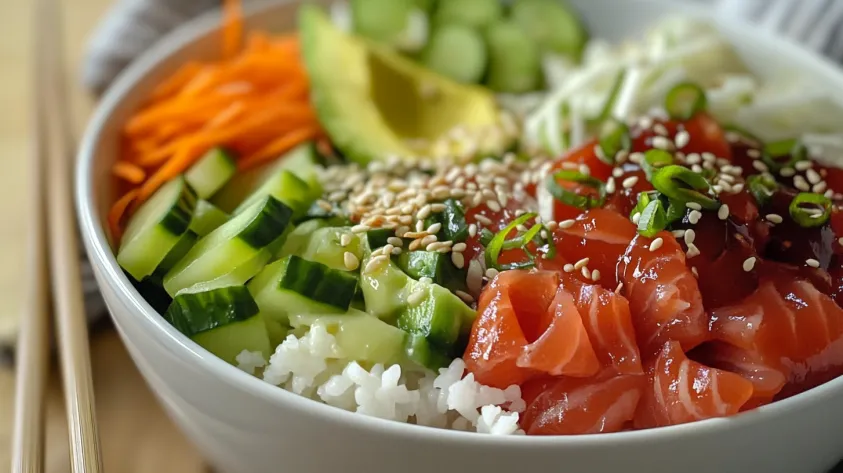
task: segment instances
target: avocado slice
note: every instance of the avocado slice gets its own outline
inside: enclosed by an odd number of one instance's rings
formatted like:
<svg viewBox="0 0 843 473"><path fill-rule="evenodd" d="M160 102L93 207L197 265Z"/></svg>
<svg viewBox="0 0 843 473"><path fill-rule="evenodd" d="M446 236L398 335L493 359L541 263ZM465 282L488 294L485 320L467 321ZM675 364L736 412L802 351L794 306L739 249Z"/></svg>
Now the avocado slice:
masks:
<svg viewBox="0 0 843 473"><path fill-rule="evenodd" d="M386 47L346 33L335 27L324 12L316 5L302 5L299 11L299 23L304 61L311 81L311 96L320 120L336 147L351 160L363 164L393 156L409 159L432 155L434 143L458 126L469 135L498 127L501 121L500 112L492 92L482 87L456 83L417 64ZM492 153L498 150L481 150L485 153ZM501 153L509 143L502 143Z"/></svg>

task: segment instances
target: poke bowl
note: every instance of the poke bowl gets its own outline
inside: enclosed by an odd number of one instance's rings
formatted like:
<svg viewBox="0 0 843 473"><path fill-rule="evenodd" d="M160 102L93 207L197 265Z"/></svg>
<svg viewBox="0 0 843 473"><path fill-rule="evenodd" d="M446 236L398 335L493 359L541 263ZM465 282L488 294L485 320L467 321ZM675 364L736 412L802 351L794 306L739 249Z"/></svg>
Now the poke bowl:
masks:
<svg viewBox="0 0 843 473"><path fill-rule="evenodd" d="M114 323L139 370L173 420L220 472L428 471L509 471L531 467L569 472L825 472L843 455L843 311L840 307L843 271L843 171L843 72L816 56L751 27L717 19L701 7L665 1L553 0L401 2L366 0L328 6L312 2L270 2L243 10L231 1L223 23L217 13L200 18L165 38L126 71L104 97L85 134L76 171L77 203L83 240Z"/></svg>

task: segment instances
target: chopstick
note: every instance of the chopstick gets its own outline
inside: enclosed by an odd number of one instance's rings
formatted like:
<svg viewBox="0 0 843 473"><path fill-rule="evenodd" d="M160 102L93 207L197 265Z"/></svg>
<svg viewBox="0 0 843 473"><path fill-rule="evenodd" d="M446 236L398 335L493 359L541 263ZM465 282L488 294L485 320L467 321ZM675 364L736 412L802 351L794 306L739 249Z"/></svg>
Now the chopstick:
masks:
<svg viewBox="0 0 843 473"><path fill-rule="evenodd" d="M46 129L46 142L40 141L47 151L41 172L46 174L46 186L41 187L46 192L47 222L50 266L56 334L64 392L69 434L71 469L74 473L99 473L103 470L96 421L87 327L81 280L78 233L75 221L74 199L72 185L74 150L66 90L61 21L61 3L54 0L36 0L37 35L41 35L43 43L39 52L43 61L43 69L37 79L41 88L37 93L43 96L43 120L39 124Z"/></svg>
<svg viewBox="0 0 843 473"><path fill-rule="evenodd" d="M40 92L46 64L46 44L39 30L37 20L44 14L42 6L46 2L38 1L33 13L33 27L34 63L32 68L33 80L39 84L31 91L30 108L32 126L32 136L30 146L30 171L29 245L27 249L27 270L25 310L22 316L16 351L16 381L11 473L39 473L43 472L44 452L44 407L45 389L49 364L49 299L45 234L44 181L42 173L45 161L47 131L45 127L46 113L44 97Z"/></svg>

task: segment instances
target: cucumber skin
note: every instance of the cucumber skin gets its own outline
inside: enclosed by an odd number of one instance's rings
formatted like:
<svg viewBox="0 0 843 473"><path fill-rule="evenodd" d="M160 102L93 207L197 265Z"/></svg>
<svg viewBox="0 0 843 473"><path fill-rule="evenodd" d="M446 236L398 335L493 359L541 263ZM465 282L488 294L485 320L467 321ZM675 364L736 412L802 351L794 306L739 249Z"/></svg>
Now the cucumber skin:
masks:
<svg viewBox="0 0 843 473"><path fill-rule="evenodd" d="M245 320L257 314L259 310L253 298L245 286L231 286L198 293L187 293L177 295L163 316L179 331L189 337L232 323Z"/></svg>
<svg viewBox="0 0 843 473"><path fill-rule="evenodd" d="M227 150L223 148L213 148L206 153L199 161L186 171L184 175L186 180L195 190L199 198L205 199L209 198L227 183L236 172L236 164L233 155ZM209 171L208 167L213 167L209 172L219 171L228 174L221 179L216 179L217 176L210 177L218 182L211 182L211 186L206 186L208 179L203 179ZM221 166L226 169L220 169Z"/></svg>
<svg viewBox="0 0 843 473"><path fill-rule="evenodd" d="M320 303L332 306L344 311L348 309L357 291L359 278L351 273L330 268L320 263L309 261L297 256L292 255L283 258L279 263L279 271L283 271L282 277L278 280L276 289L289 290Z"/></svg>
<svg viewBox="0 0 843 473"><path fill-rule="evenodd" d="M266 196L260 212L240 233L238 237L254 248L258 249L266 246L275 241L278 236L282 234L292 218L293 210L272 196Z"/></svg>
<svg viewBox="0 0 843 473"><path fill-rule="evenodd" d="M261 316L256 315L246 320L240 321L212 330L200 333L190 338L195 342L224 361L236 366L236 357L244 350L260 352L266 360L271 355L271 348L268 330Z"/></svg>

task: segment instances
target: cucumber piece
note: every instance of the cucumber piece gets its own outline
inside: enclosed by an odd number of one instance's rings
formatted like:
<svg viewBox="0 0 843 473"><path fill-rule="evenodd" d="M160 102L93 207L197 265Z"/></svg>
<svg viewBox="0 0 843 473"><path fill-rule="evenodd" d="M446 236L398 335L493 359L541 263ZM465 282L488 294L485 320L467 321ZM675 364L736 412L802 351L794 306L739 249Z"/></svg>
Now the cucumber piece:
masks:
<svg viewBox="0 0 843 473"><path fill-rule="evenodd" d="M400 313L407 304L405 287L412 281L409 277L390 261L377 270L369 272L361 270L360 285L365 301L366 311L375 316L390 323L395 321ZM371 259L371 255L361 262L361 267L366 268Z"/></svg>
<svg viewBox="0 0 843 473"><path fill-rule="evenodd" d="M165 314L165 318L178 330L192 339L201 346L229 363L234 364L236 356L244 350L259 351L267 358L270 353L270 345L267 330L263 320L258 314L258 306L245 286L230 286L199 293L181 294L176 296Z"/></svg>
<svg viewBox="0 0 843 473"><path fill-rule="evenodd" d="M534 90L540 85L541 77L541 65L540 54L537 46L519 26L509 21L504 21L491 25L486 31L486 40L489 53L489 65L486 80L487 85L495 91L510 93L522 93Z"/></svg>
<svg viewBox="0 0 843 473"><path fill-rule="evenodd" d="M226 222L230 216L206 200L199 200L196 205L192 219L189 228L199 236L201 237L206 235Z"/></svg>
<svg viewBox="0 0 843 473"><path fill-rule="evenodd" d="M407 293L407 304L398 318L396 325L411 334L425 337L433 346L445 349L449 349L455 345L463 329L463 322L469 319L473 320L475 312L460 299L442 286L413 281L406 287ZM420 294L420 300L414 301L414 294Z"/></svg>
<svg viewBox="0 0 843 473"><path fill-rule="evenodd" d="M212 197L211 202L225 212L232 213L250 196L254 194L269 181L278 178L278 174L285 170L289 171L307 184L308 188L306 201L313 202L321 195L322 191L318 173L319 160L314 143L304 143L285 154L277 160L242 173L238 173L219 191Z"/></svg>
<svg viewBox="0 0 843 473"><path fill-rule="evenodd" d="M429 278L435 283L447 288L452 291L460 290L465 291L467 270L456 268L451 260L450 254L424 251L405 251L392 259L405 274L416 280L423 278Z"/></svg>
<svg viewBox="0 0 843 473"><path fill-rule="evenodd" d="M393 44L408 27L410 15L414 5L412 0L350 0L351 15L354 32L371 39L389 44Z"/></svg>
<svg viewBox="0 0 843 473"><path fill-rule="evenodd" d="M413 0L413 4L419 9L424 12L429 14L433 11L437 3L437 0Z"/></svg>
<svg viewBox="0 0 843 473"><path fill-rule="evenodd" d="M436 25L450 25L454 24L474 28L483 28L502 18L503 14L503 6L500 0L447 0L439 2L434 17Z"/></svg>
<svg viewBox="0 0 843 473"><path fill-rule="evenodd" d="M298 314L319 313L324 314L344 312L348 310L357 290L358 280L356 275L348 272L335 270L319 263L308 261L300 257L292 255L283 258L265 267L248 285L255 297L262 314L266 317L281 323L286 323L290 314Z"/></svg>
<svg viewBox="0 0 843 473"><path fill-rule="evenodd" d="M287 170L282 170L277 174L269 179L234 210L233 215L237 214L268 195L272 196L276 199L292 209L294 216L303 216L313 201L309 186L292 172Z"/></svg>
<svg viewBox="0 0 843 473"><path fill-rule="evenodd" d="M305 259L323 264L335 270L348 271L356 271L357 268L351 269L345 266L345 253L352 253L360 262L363 257L363 247L360 237L347 227L326 227L314 231L310 236L306 245L301 251L299 255ZM349 240L347 245L342 246L343 237Z"/></svg>
<svg viewBox="0 0 843 473"><path fill-rule="evenodd" d="M511 10L511 18L542 50L564 55L576 61L580 60L584 48L588 40L588 34L579 18L567 3L562 0L515 0Z"/></svg>
<svg viewBox="0 0 843 473"><path fill-rule="evenodd" d="M164 314L172 302L173 299L165 291L159 282L152 281L150 277L139 282L135 280L129 275L130 281L143 298L154 310L160 314Z"/></svg>
<svg viewBox="0 0 843 473"><path fill-rule="evenodd" d="M267 331L271 348L273 349L282 343L288 335L290 331L285 325L261 314L261 317L265 324Z"/></svg>
<svg viewBox="0 0 843 473"><path fill-rule="evenodd" d="M314 219L302 223L289 233L280 251L280 256L294 255L301 256L308 244L313 233L322 228L330 226L330 221L322 219Z"/></svg>
<svg viewBox="0 0 843 473"><path fill-rule="evenodd" d="M365 362L391 364L401 362L405 352L407 333L367 313L351 309L347 312L339 315L290 315L290 322L293 327L322 325L335 336L337 344L346 358L360 362Z"/></svg>
<svg viewBox="0 0 843 473"><path fill-rule="evenodd" d="M421 335L415 335L411 334L406 338L405 347L405 354L408 359L418 365L435 372L440 368L447 367L451 362L453 358L442 351L431 346L427 339Z"/></svg>
<svg viewBox="0 0 843 473"><path fill-rule="evenodd" d="M440 74L462 83L472 84L477 83L483 78L488 62L488 56L484 39L478 31L470 27L457 24L441 26L434 32L421 56L421 62L430 69Z"/></svg>
<svg viewBox="0 0 843 473"><path fill-rule="evenodd" d="M440 223L442 227L438 235L440 241L453 241L454 243L463 242L468 238L468 226L465 217L465 208L460 200L450 198L442 202L445 207L444 211L434 214L425 221L425 226L429 226L435 223Z"/></svg>
<svg viewBox="0 0 843 473"><path fill-rule="evenodd" d="M388 244L388 238L395 236L395 231L391 229L374 229L366 232L366 236L369 249L377 249L382 247Z"/></svg>
<svg viewBox="0 0 843 473"><path fill-rule="evenodd" d="M187 254L164 276L164 287L172 297L181 291L203 283L203 290L215 285L243 284L258 272L262 266L268 262L273 254L266 248L283 236L292 214L291 209L271 196L267 196L218 228L199 240Z"/></svg>
<svg viewBox="0 0 843 473"><path fill-rule="evenodd" d="M211 197L229 181L236 172L236 166L234 158L227 150L220 148L213 148L207 152L204 156L185 173L185 178L188 183L196 192L197 196L201 199L206 199Z"/></svg>
<svg viewBox="0 0 843 473"><path fill-rule="evenodd" d="M200 237L192 230L187 230L181 237L174 247L168 253L153 273L145 279L158 285L163 285L163 279L167 272L175 266L189 251L195 244Z"/></svg>
<svg viewBox="0 0 843 473"><path fill-rule="evenodd" d="M188 228L196 202L196 195L182 176L178 176L161 187L141 206L129 221L117 254L117 260L120 266L134 278L139 281L150 275L177 243Z"/></svg>

